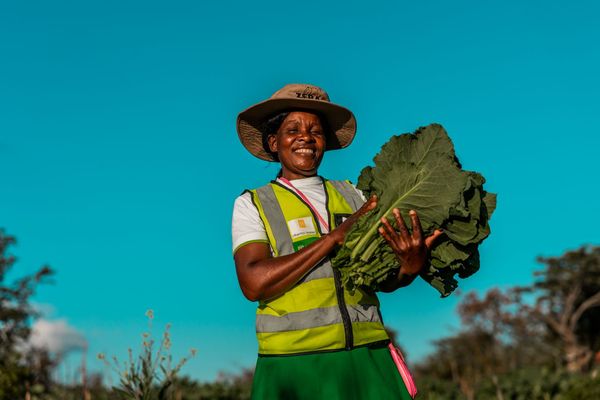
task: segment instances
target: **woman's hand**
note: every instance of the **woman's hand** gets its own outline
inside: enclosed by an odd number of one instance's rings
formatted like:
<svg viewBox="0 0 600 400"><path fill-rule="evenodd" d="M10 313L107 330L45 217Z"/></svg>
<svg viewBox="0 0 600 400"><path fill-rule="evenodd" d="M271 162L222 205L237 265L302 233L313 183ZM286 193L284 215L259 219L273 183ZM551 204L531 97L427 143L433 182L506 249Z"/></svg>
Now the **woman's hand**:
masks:
<svg viewBox="0 0 600 400"><path fill-rule="evenodd" d="M398 274L395 278L396 282L390 282L381 289L384 291L391 291L410 283L422 270L427 263L430 249L434 243L444 232L438 229L431 235L426 238L423 238L422 228L416 211L411 210L409 214L411 219L412 227L412 235L410 235L398 208L394 208L393 213L398 226L399 232L396 231L385 217L380 218L383 225L378 229L380 233L391 247L398 259L401 266Z"/></svg>
<svg viewBox="0 0 600 400"><path fill-rule="evenodd" d="M332 231L328 235L333 238L338 245L342 245L345 239L346 235L354 223L362 216L376 207L377 203L377 199L376 195L372 195L362 206L362 207L350 216L342 223Z"/></svg>

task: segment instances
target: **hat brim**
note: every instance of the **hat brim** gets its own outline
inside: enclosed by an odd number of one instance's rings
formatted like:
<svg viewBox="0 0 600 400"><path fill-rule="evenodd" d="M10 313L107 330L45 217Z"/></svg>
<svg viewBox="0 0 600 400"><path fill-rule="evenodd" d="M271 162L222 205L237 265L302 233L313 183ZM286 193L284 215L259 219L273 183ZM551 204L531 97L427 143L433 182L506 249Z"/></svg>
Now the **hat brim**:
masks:
<svg viewBox="0 0 600 400"><path fill-rule="evenodd" d="M237 131L241 142L250 153L263 160L270 161L277 161L272 154L264 149L261 129L266 119L272 116L285 111L299 111L316 112L325 118L332 132L326 139L326 150L334 150L347 147L353 141L356 131L356 120L352 112L344 107L326 101L306 99L295 99L283 98L281 99L269 99L250 107L239 114L237 120Z"/></svg>

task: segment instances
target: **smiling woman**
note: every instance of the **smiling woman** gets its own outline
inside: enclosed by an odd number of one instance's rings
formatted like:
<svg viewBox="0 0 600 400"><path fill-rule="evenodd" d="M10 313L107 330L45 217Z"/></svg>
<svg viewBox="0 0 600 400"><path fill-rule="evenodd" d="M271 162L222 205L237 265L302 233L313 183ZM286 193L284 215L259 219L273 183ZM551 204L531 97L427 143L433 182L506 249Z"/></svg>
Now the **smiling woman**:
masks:
<svg viewBox="0 0 600 400"><path fill-rule="evenodd" d="M270 98L247 109L238 116L237 130L241 141L250 153L266 161L280 161L281 170L277 179L262 187L247 191L235 200L232 224L233 248L237 275L242 292L249 300L258 302L256 329L259 354L255 372L252 394L253 399L364 399L411 398L388 349L389 339L383 324L376 293L362 287L350 293L341 284L339 271L332 268L329 258L340 244L351 226L359 217L376 206L376 197L366 201L360 192L348 181L330 181L317 175L325 151L343 148L350 145L357 127L354 116L349 110L330 102L326 92L315 86L294 84L285 86ZM383 285L387 292L410 284L427 262L427 249L421 237L408 238L405 229L399 236L386 221L384 236L396 253L402 266L399 273ZM413 232L421 232L418 218L413 214Z"/></svg>

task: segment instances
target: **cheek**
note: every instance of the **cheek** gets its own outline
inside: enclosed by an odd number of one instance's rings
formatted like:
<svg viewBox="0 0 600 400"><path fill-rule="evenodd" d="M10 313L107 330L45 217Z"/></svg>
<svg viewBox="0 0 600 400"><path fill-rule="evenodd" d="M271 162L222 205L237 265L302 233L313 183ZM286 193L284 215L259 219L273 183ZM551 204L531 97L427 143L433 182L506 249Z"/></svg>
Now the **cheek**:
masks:
<svg viewBox="0 0 600 400"><path fill-rule="evenodd" d="M288 137L283 137L278 139L278 149L281 150L286 151L287 149L288 151L291 146L292 140Z"/></svg>
<svg viewBox="0 0 600 400"><path fill-rule="evenodd" d="M273 151L277 152L280 151L284 151L290 147L290 142L289 137L288 137L284 135L277 135L273 141Z"/></svg>
<svg viewBox="0 0 600 400"><path fill-rule="evenodd" d="M292 155L291 148L291 146L293 142L289 137L279 137L276 141L275 145L276 149L277 150L273 150L278 153L280 157L288 158Z"/></svg>
<svg viewBox="0 0 600 400"><path fill-rule="evenodd" d="M321 150L324 151L326 147L326 142L325 137L321 137L317 139L317 142Z"/></svg>

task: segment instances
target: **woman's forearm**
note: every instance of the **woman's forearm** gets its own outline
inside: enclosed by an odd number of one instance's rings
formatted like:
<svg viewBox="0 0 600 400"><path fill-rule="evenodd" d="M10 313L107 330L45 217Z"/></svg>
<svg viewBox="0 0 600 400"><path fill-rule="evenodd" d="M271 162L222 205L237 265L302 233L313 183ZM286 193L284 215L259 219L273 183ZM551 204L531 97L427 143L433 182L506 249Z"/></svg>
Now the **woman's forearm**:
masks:
<svg viewBox="0 0 600 400"><path fill-rule="evenodd" d="M288 290L313 268L337 246L342 244L346 234L352 225L365 213L375 208L377 201L376 196L372 196L362 207L329 233L319 238L307 246L292 254L272 258L268 243L251 243L243 246L237 250L234 256L239 283L244 294L248 299L254 301L268 299L279 295Z"/></svg>
<svg viewBox="0 0 600 400"><path fill-rule="evenodd" d="M313 268L336 247L337 242L333 235L329 234L323 236L312 243L296 252L283 256L271 257L268 244L261 243L251 243L239 249L234 255L240 286L245 296L251 301L264 300L277 296L288 290ZM265 257L265 252L270 253Z"/></svg>

